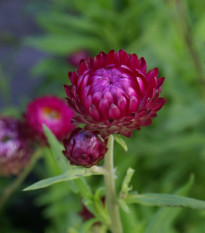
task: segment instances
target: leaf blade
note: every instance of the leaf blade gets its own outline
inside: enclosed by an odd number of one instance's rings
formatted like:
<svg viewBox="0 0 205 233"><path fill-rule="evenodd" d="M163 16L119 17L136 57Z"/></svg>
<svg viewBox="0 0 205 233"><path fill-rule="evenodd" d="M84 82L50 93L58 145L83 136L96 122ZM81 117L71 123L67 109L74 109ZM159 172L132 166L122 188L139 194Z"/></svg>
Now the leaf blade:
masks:
<svg viewBox="0 0 205 233"><path fill-rule="evenodd" d="M115 134L113 135L116 142L127 152L128 150L128 148L125 142L121 136L117 134Z"/></svg>
<svg viewBox="0 0 205 233"><path fill-rule="evenodd" d="M22 191L24 191L37 190L35 189L45 188L54 184L66 181L77 179L82 177L94 175L98 175L97 173L93 173L90 169L75 169L66 172L60 175L53 177L45 179L42 180L35 183L30 186L29 186Z"/></svg>
<svg viewBox="0 0 205 233"><path fill-rule="evenodd" d="M51 149L53 156L58 163L60 169L64 172L68 170L69 169L69 165L68 161L64 156L62 152L63 150L63 146L61 145L57 139L53 134L49 128L45 125L43 125L44 132L45 134Z"/></svg>
<svg viewBox="0 0 205 233"><path fill-rule="evenodd" d="M134 193L136 194L129 194L126 201L128 203L135 203L150 206L155 206L174 207L186 207L196 209L200 209L204 210L205 208L205 201L199 200L192 198L179 196L175 195L167 194L149 193L145 194L140 194Z"/></svg>
<svg viewBox="0 0 205 233"><path fill-rule="evenodd" d="M171 226L175 220L182 210L181 208L176 208L160 207L152 217L146 228L144 233L161 233L168 232L168 230ZM194 177L192 174L188 182L182 187L175 192L176 195L184 196L185 195L188 193L193 185L194 181Z"/></svg>

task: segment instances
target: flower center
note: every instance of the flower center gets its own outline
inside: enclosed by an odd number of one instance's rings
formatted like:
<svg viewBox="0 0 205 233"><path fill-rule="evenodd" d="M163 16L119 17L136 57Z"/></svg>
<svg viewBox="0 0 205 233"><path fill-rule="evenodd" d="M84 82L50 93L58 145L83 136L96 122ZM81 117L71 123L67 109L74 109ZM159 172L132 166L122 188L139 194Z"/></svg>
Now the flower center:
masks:
<svg viewBox="0 0 205 233"><path fill-rule="evenodd" d="M107 84L114 85L118 83L122 77L121 78L122 74L122 73L116 69L115 68L111 68L109 69L103 69L103 76L105 79L106 81L107 79Z"/></svg>
<svg viewBox="0 0 205 233"><path fill-rule="evenodd" d="M56 120L60 118L60 112L51 108L47 107L44 107L43 110L43 115L48 118L54 120Z"/></svg>
<svg viewBox="0 0 205 233"><path fill-rule="evenodd" d="M92 76L92 87L94 91L103 91L104 93L108 91L109 92L113 92L114 90L117 92L119 92L119 88L122 89L124 89L121 87L125 84L128 84L129 86L129 81L130 77L124 72L116 68L110 68L104 69L106 68L101 68L97 70L96 70L94 74Z"/></svg>

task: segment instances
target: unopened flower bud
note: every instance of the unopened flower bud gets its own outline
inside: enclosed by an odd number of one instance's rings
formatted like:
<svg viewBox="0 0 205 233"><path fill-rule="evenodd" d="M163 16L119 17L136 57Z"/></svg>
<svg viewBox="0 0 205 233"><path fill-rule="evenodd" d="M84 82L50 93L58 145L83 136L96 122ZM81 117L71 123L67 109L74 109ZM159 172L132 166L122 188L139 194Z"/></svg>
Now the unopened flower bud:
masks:
<svg viewBox="0 0 205 233"><path fill-rule="evenodd" d="M65 149L63 152L68 159L69 159L71 164L86 167L90 167L97 164L103 159L105 154L107 150L106 146L106 142L101 139L96 133L92 132L85 131L82 129L78 128L73 131L69 137L63 140L64 145Z"/></svg>

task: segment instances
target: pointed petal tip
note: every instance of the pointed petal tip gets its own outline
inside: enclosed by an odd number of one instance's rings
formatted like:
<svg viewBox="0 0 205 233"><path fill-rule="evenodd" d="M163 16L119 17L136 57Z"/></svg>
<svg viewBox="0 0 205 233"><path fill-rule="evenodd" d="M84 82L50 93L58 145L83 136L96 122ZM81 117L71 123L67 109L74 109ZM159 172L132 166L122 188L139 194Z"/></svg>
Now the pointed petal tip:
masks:
<svg viewBox="0 0 205 233"><path fill-rule="evenodd" d="M73 71L72 73L72 71L68 71L68 74L69 80L72 76Z"/></svg>
<svg viewBox="0 0 205 233"><path fill-rule="evenodd" d="M159 89L163 84L165 80L165 77L160 77L162 78L157 79L157 84L156 89Z"/></svg>
<svg viewBox="0 0 205 233"><path fill-rule="evenodd" d="M84 59L82 59L79 64L77 71L77 72L79 75L83 74L83 73L87 68L87 61Z"/></svg>

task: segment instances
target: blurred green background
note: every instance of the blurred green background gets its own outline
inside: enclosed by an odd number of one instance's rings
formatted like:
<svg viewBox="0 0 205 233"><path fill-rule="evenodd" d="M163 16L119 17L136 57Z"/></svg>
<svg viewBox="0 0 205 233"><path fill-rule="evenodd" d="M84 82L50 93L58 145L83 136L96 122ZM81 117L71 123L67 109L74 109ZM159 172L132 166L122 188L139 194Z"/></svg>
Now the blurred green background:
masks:
<svg viewBox="0 0 205 233"><path fill-rule="evenodd" d="M161 75L166 77L161 96L167 98L167 103L153 121L153 125L134 133L133 137L126 140L129 149L127 153L116 145L115 150L115 160L118 178L116 187L120 188L120 182L129 166L136 170L132 183L135 190L139 192L152 192L173 193L189 181L191 173L195 178L194 183L186 195L192 197L204 200L205 196L205 80L205 1L193 0L160 0L156 1L146 0L98 0L92 1L78 0L74 1L62 0L31 1L22 1L19 7L21 18L13 21L13 28L6 27L0 22L0 98L1 114L20 116L30 100L38 96L52 94L65 98L63 84L68 84L67 71L75 69L68 61L68 57L73 53L83 50L89 51L90 55L94 56L101 51L107 52L112 49L118 50L123 49L129 53L135 53L140 57L144 57L147 63L148 70L158 66ZM16 193L0 214L0 233L24 233L28 232L63 233L67 232L70 227L80 224L81 220L77 214L81 207L80 198L69 194L69 188L63 183L50 188L29 193ZM205 212L188 209L172 209L160 215L160 210L156 208L134 206L133 211L134 216L124 214L125 233L203 233L205 228ZM45 151L45 159L38 164L23 186L28 185L37 180L54 175L56 171L50 160L49 151ZM94 189L100 186L104 180L97 177L88 179ZM12 178L0 178L1 189L11 182ZM132 221L138 222L138 230L132 231ZM0 12L4 12L5 2L0 0ZM151 227L151 222L156 219L158 228ZM22 72L17 72L20 65ZM19 9L13 5L15 12ZM11 1L10 5L17 3Z"/></svg>

